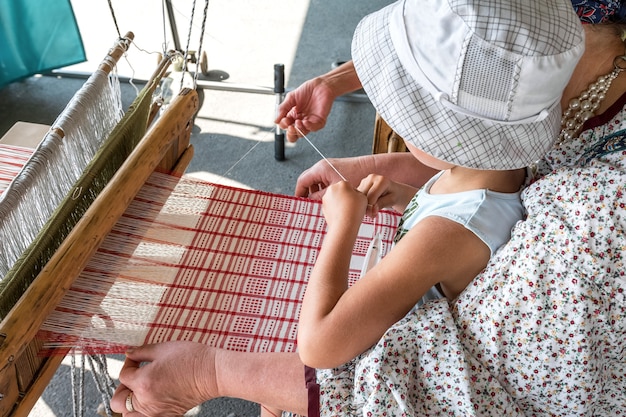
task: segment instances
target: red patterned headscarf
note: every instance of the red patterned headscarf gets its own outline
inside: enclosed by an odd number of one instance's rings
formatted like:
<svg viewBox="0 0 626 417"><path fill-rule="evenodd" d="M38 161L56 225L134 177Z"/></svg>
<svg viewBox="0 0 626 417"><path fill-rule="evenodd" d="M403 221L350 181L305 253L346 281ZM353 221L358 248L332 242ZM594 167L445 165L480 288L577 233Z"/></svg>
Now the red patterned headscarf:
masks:
<svg viewBox="0 0 626 417"><path fill-rule="evenodd" d="M571 0L574 8L582 23L594 24L612 22L617 22L626 23L626 5L623 0Z"/></svg>

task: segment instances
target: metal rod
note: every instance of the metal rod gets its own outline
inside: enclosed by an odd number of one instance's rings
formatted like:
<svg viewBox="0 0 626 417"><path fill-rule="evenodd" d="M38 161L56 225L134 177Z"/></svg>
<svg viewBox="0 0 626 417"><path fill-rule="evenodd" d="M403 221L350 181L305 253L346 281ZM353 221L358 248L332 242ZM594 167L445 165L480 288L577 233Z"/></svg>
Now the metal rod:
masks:
<svg viewBox="0 0 626 417"><path fill-rule="evenodd" d="M181 51L181 47L179 38L178 33L174 12L171 0L165 0L168 16L172 33L173 41L175 50Z"/></svg>
<svg viewBox="0 0 626 417"><path fill-rule="evenodd" d="M273 87L267 87L249 84L233 83L221 81L213 81L203 80L199 78L197 82L197 87L207 90L224 91L231 92L256 94L275 95ZM43 73L40 75L73 78L87 79L92 74L87 72L73 71L60 69ZM369 102L368 98L365 94L359 93L351 93L337 97L335 101L356 102ZM118 76L120 82L127 82L131 80L138 84L147 83L147 80L140 79L123 76ZM293 88L286 88L284 93L292 92Z"/></svg>
<svg viewBox="0 0 626 417"><path fill-rule="evenodd" d="M274 92L276 96L276 116L278 111L278 107L283 101L285 91L284 82L284 64L274 64ZM275 160L281 161L285 159L285 135L278 125L275 126Z"/></svg>

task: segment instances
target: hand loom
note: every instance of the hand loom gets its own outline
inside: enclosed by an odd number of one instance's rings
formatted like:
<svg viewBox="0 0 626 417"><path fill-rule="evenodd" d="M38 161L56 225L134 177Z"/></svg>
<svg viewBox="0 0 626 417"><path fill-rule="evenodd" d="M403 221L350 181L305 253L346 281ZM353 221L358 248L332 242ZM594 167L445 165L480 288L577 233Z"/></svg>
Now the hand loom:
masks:
<svg viewBox="0 0 626 417"><path fill-rule="evenodd" d="M111 91L110 72L133 38L131 32L118 41L98 70L82 87L0 198L0 231L6 238L0 261L4 279L0 284L0 336L0 416L27 415L70 348L87 353L123 352L128 346L170 340L192 340L228 349L244 351L294 351L299 306L325 230L320 202L211 184L188 178L180 178L193 153L188 141L199 102L195 90L183 89L156 121L148 128L154 113L150 100L170 59L164 59L150 81L122 117L118 98ZM383 245L382 253L390 248L398 220L396 212L382 211L376 219L365 218L353 254L350 280L358 279L374 235ZM51 178L60 178L58 196L39 195ZM35 219L41 220L30 233L22 233L23 225ZM18 166L27 158L19 154L14 161Z"/></svg>
<svg viewBox="0 0 626 417"><path fill-rule="evenodd" d="M45 357L39 354L42 342L35 337L45 317L52 311L103 239L148 177L156 170L181 174L192 155L189 139L192 123L198 104L196 92L185 88L148 130L152 95L169 63L169 58L163 59L152 78L124 116L120 120L120 106L109 75L133 38L133 34L129 33L116 43L100 66L70 102L19 174L0 197L3 277L0 288L2 322L0 326L0 415L27 415L62 360L63 355ZM42 219L34 236L29 237L25 226ZM42 195L42 191L57 187L58 195ZM39 183L54 181L55 187L39 187ZM17 257L13 248L21 245Z"/></svg>

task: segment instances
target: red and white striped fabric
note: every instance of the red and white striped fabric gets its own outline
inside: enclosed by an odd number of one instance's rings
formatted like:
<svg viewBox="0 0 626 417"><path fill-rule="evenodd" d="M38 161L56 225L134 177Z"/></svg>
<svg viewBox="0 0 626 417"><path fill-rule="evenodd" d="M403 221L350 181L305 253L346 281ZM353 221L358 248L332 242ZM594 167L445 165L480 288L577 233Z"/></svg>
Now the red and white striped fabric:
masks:
<svg viewBox="0 0 626 417"><path fill-rule="evenodd" d="M5 191L29 159L33 153L34 149L12 145L0 144L0 195Z"/></svg>
<svg viewBox="0 0 626 417"><path fill-rule="evenodd" d="M69 293L44 325L44 335L50 346L77 346L82 350L103 353L123 352L128 346L171 340L191 340L237 351L293 351L296 347L296 330L301 300L325 232L325 223L319 201L228 187L186 178L180 181L155 173L73 286ZM365 216L353 253L350 275L352 281L358 279L372 238L380 235L383 254L390 248L400 216L393 211L382 211L375 220ZM167 195L167 202L157 202Z"/></svg>

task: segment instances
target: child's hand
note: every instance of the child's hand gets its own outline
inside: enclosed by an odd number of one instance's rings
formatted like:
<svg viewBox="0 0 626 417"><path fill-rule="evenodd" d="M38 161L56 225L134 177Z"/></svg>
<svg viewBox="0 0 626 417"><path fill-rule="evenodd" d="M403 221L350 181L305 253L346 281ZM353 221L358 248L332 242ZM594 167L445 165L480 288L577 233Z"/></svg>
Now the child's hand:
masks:
<svg viewBox="0 0 626 417"><path fill-rule="evenodd" d="M410 186L392 181L383 176L375 174L371 174L364 178L356 189L367 196L368 205L366 214L371 217L375 217L380 209L392 207L399 212L402 213L411 199L415 194L417 190Z"/></svg>
<svg viewBox="0 0 626 417"><path fill-rule="evenodd" d="M365 195L352 187L350 183L344 181L340 181L327 188L322 200L323 202L323 211L328 225L331 226L340 224L346 226L355 222L361 223L367 207L367 199Z"/></svg>

